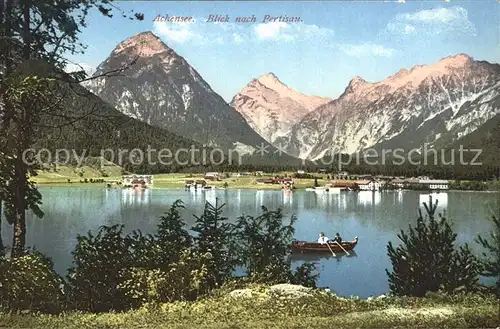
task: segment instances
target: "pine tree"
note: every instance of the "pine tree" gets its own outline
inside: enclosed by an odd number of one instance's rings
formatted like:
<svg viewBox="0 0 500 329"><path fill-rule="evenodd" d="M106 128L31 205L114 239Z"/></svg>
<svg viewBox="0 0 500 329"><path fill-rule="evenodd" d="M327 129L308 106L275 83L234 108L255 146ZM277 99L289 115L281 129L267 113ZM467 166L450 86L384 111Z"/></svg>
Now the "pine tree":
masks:
<svg viewBox="0 0 500 329"><path fill-rule="evenodd" d="M215 205L206 202L203 214L199 217L195 215L196 223L191 229L198 234L195 238L196 246L199 254L210 253L211 258L206 265L208 273L208 289L214 288L223 284L230 276L235 266L230 249L232 226L227 222L228 218L221 216L223 208L225 204L219 205L219 200L217 197Z"/></svg>
<svg viewBox="0 0 500 329"><path fill-rule="evenodd" d="M438 202L432 203L432 197L430 197L429 204L423 203L427 214L426 218L423 217L420 209L416 227L409 226L407 233L403 229L398 236L402 244L395 248L390 241L387 247L388 253L393 268L392 272L386 271L389 281L389 285L391 292L397 295L423 296L428 292L444 291L451 293L461 290L470 291L476 289L480 270L479 263L466 245L456 249L454 245L457 236L453 231L447 220L444 216L435 217Z"/></svg>
<svg viewBox="0 0 500 329"><path fill-rule="evenodd" d="M237 221L235 234L237 241L241 264L246 270L248 275L252 280L270 282L283 282L289 280L290 274L290 248L294 232L293 224L297 219L293 215L288 225L283 225L283 215L281 207L275 211L269 211L265 206L262 206L263 214L257 217L249 216L241 216Z"/></svg>
<svg viewBox="0 0 500 329"><path fill-rule="evenodd" d="M495 292L496 296L500 298L500 218L492 215L492 221L493 227L489 239L484 238L479 234L475 241L488 250L489 254L487 252L483 252L481 262L483 270L481 274L486 277L496 278L496 283Z"/></svg>
<svg viewBox="0 0 500 329"><path fill-rule="evenodd" d="M181 209L185 209L183 202L180 200L176 200L168 211L160 219L156 236L156 243L160 251L160 256L159 263L160 267L165 268L171 264L178 261L183 251L184 251L192 246L193 240L189 233L183 228L185 224L184 223L179 210Z"/></svg>

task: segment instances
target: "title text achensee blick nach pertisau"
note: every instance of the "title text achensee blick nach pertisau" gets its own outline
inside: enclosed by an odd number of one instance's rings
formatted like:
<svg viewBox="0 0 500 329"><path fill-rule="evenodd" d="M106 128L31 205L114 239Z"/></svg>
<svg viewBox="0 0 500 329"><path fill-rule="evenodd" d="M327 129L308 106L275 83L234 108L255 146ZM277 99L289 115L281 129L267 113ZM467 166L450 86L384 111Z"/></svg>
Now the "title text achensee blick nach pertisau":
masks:
<svg viewBox="0 0 500 329"><path fill-rule="evenodd" d="M255 15L247 16L239 16L232 18L228 15L211 14L206 18L205 17L204 22L211 23L211 22L218 23L230 22L241 23L254 23L258 22L263 23L279 22L290 23L298 23L302 21L300 17L291 17L284 15L277 16L269 15L265 15L259 19ZM196 20L191 16L172 16L168 15L164 16L158 14L153 21L158 22L185 23L192 23Z"/></svg>

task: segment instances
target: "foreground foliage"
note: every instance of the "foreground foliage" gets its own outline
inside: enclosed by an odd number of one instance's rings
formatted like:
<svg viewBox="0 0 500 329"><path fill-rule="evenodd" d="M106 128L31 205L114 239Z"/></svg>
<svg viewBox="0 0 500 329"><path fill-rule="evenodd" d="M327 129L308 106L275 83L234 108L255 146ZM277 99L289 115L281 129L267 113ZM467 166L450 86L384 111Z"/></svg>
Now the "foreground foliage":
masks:
<svg viewBox="0 0 500 329"><path fill-rule="evenodd" d="M315 267L311 264L305 264L296 271L290 271L291 240L294 229L290 226L283 226L281 209L271 212L264 209L264 213L256 218L249 216L241 217L237 225L227 223L227 218L222 216L223 205L206 203L202 216L196 217L196 222L192 229L196 234L193 238L184 227L185 220L181 217L182 203L179 199L159 220L156 234L144 234L138 230L125 235L123 225L102 226L96 232L77 237L77 243L73 252L73 266L69 269L66 280L55 274L51 262L38 253L29 253L23 257L8 259L0 258L0 310L54 313L73 310L95 313L136 309L145 304L158 304L177 301L193 301L208 295L215 289L233 282L298 283L314 287L316 278ZM244 278L233 276L235 267L246 268L249 274Z"/></svg>
<svg viewBox="0 0 500 329"><path fill-rule="evenodd" d="M279 296L267 298L235 298L227 294L194 302L180 302L165 304L149 304L137 310L124 313L104 313L99 315L83 313L67 313L60 316L0 314L0 327L19 328L150 328L213 328L250 328L254 329L269 328L326 328L411 328L493 328L498 325L498 301L490 297L475 295L459 295L454 297L438 294L429 295L425 298L391 297L370 299L346 299L318 291L310 296L297 299L284 298Z"/></svg>
<svg viewBox="0 0 500 329"><path fill-rule="evenodd" d="M480 264L467 245L456 248L455 243L457 237L444 215L436 219L437 199L435 204L432 203L432 197L430 197L429 204L424 203L428 218L423 218L421 211L415 228L410 225L408 232L402 230L398 237L403 243L395 248L390 241L387 247L388 253L393 267L392 272L386 271L389 278L389 285L391 292L398 295L417 296L423 296L428 292L446 291L450 293L460 291L473 291L478 288L479 275L481 271Z"/></svg>
<svg viewBox="0 0 500 329"><path fill-rule="evenodd" d="M17 309L24 310L29 309L41 311L48 313L57 313L63 310L65 303L65 296L61 290L62 278L55 273L52 262L39 253L35 252L32 254L8 260L4 259L0 261L0 309Z"/></svg>
<svg viewBox="0 0 500 329"><path fill-rule="evenodd" d="M484 252L480 260L482 264L483 270L481 274L486 277L496 278L496 287L492 288L498 298L500 298L500 218L492 215L492 222L493 226L489 238L479 235L476 241L488 251Z"/></svg>

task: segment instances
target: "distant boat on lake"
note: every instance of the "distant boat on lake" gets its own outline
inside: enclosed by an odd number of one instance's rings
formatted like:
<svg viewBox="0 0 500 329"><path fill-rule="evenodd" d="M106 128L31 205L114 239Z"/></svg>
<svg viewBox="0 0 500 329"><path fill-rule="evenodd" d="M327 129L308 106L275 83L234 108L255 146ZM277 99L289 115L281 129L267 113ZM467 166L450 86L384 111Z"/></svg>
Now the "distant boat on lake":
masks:
<svg viewBox="0 0 500 329"><path fill-rule="evenodd" d="M345 241L341 242L342 248L336 243L332 241L329 241L328 244L324 243L313 242L301 241L294 241L292 244L292 253L327 253L338 252L340 253L345 251L350 251L354 249L358 242L358 237L355 237L353 241Z"/></svg>

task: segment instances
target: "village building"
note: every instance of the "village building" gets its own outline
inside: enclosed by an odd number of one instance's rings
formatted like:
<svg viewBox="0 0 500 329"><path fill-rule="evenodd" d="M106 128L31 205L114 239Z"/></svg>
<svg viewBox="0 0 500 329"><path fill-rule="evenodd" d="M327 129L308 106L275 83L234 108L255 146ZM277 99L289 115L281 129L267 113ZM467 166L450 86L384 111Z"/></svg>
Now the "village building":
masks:
<svg viewBox="0 0 500 329"><path fill-rule="evenodd" d="M380 182L374 179L369 179L365 180L359 180L355 181L356 185L358 186L359 190L364 191L379 191L381 187L381 186Z"/></svg>
<svg viewBox="0 0 500 329"><path fill-rule="evenodd" d="M395 187L400 188L404 188L407 183L407 180L399 178L395 178L389 183Z"/></svg>
<svg viewBox="0 0 500 329"><path fill-rule="evenodd" d="M427 187L431 190L448 190L449 188L449 181L445 180L422 179L421 179L419 180L419 184L423 185Z"/></svg>
<svg viewBox="0 0 500 329"><path fill-rule="evenodd" d="M207 180L216 181L220 180L220 174L217 172L207 172L206 174L205 172L204 179Z"/></svg>
<svg viewBox="0 0 500 329"><path fill-rule="evenodd" d="M128 187L149 187L153 185L153 175L124 175L123 177L122 175L123 186Z"/></svg>
<svg viewBox="0 0 500 329"><path fill-rule="evenodd" d="M358 188L357 184L353 181L347 180L333 180L332 182L331 180L330 186L333 188L348 189L352 189L354 190Z"/></svg>

